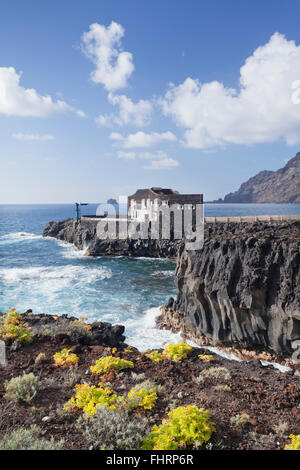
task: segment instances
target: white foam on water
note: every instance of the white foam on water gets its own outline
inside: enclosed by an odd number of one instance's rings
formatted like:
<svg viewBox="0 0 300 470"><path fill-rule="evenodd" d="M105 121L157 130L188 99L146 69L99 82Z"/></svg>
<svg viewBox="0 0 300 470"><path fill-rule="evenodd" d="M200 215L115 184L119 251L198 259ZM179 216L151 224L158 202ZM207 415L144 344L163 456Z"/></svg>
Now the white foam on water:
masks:
<svg viewBox="0 0 300 470"><path fill-rule="evenodd" d="M167 330L161 330L156 328L156 317L161 313L159 306L146 310L140 319L129 319L123 322L125 328L126 342L142 351L149 349L156 349L164 348L163 343L177 342L181 340L180 334L175 334Z"/></svg>
<svg viewBox="0 0 300 470"><path fill-rule="evenodd" d="M206 349L216 354L229 360L233 360L238 362L242 362L244 361L233 353L228 353L218 348L211 346L202 346Z"/></svg>
<svg viewBox="0 0 300 470"><path fill-rule="evenodd" d="M25 241L29 241L38 239L42 239L42 235L38 235L33 233L23 232L14 232L1 236L0 239L0 245L6 244L17 243Z"/></svg>
<svg viewBox="0 0 300 470"><path fill-rule="evenodd" d="M156 271L151 274L151 276L156 277L173 277L174 275L174 271L172 270L168 270L166 271Z"/></svg>
<svg viewBox="0 0 300 470"><path fill-rule="evenodd" d="M101 280L112 276L112 272L106 268L86 268L83 266L78 266L68 265L66 266L32 267L26 268L6 268L0 269L0 277L4 283L9 284L16 285L16 283L21 282L34 283L34 282L58 280L66 284L71 280L84 280L86 282L93 282L97 280Z"/></svg>
<svg viewBox="0 0 300 470"><path fill-rule="evenodd" d="M267 361L262 360L260 361L264 367L269 365L275 368L276 369L280 370L281 372L286 373L292 370L290 367L282 365L278 363L269 362Z"/></svg>
<svg viewBox="0 0 300 470"><path fill-rule="evenodd" d="M74 245L68 242L61 240L56 239L52 237L44 237L44 239L50 240L63 249L62 253L62 257L66 259L78 259L85 258L86 252L89 246L85 246L82 250L79 249Z"/></svg>

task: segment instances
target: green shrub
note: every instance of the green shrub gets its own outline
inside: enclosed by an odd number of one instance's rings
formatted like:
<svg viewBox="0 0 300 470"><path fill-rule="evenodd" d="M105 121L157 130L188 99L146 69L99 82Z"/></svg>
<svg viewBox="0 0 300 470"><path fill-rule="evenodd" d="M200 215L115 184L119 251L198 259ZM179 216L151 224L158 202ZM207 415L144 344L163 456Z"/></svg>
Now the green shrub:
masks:
<svg viewBox="0 0 300 470"><path fill-rule="evenodd" d="M28 374L24 374L21 376L13 378L9 381L5 381L5 398L6 398L15 402L25 402L29 403L35 396L37 392L38 384L38 378L32 373Z"/></svg>
<svg viewBox="0 0 300 470"><path fill-rule="evenodd" d="M46 360L46 355L43 353L39 353L36 357L34 362L35 362L36 365L40 364L44 362L46 362L47 358Z"/></svg>
<svg viewBox="0 0 300 470"><path fill-rule="evenodd" d="M250 416L246 413L240 413L242 414L238 414L232 417L231 417L230 421L232 425L240 427L244 427L249 421L250 420Z"/></svg>
<svg viewBox="0 0 300 470"><path fill-rule="evenodd" d="M63 450L64 440L62 440L55 442L52 436L50 440L44 439L39 438L40 429L36 426L33 425L28 429L21 427L15 430L0 436L0 450Z"/></svg>
<svg viewBox="0 0 300 470"><path fill-rule="evenodd" d="M214 423L210 422L210 413L195 406L189 406L185 407L179 407L168 413L168 418L163 420L161 426L154 425L149 435L144 439L142 449L147 450L176 450L180 448L185 448L193 446L197 448L209 440L215 429Z"/></svg>
<svg viewBox="0 0 300 470"><path fill-rule="evenodd" d="M226 384L221 384L214 387L214 388L216 391L231 392L231 387Z"/></svg>
<svg viewBox="0 0 300 470"><path fill-rule="evenodd" d="M231 379L231 375L229 371L229 370L224 367L211 367L203 370L198 377L193 380L197 382L202 382L206 380L211 380L215 379L216 380L227 381Z"/></svg>
<svg viewBox="0 0 300 470"><path fill-rule="evenodd" d="M117 410L110 410L106 407L97 408L94 416L85 415L79 418L77 422L77 427L82 430L87 441L94 449L109 450L135 450L140 448L143 439L149 430L148 419L131 417L126 409L122 408Z"/></svg>
<svg viewBox="0 0 300 470"><path fill-rule="evenodd" d="M125 360L118 357L108 356L104 357L102 357L96 361L95 365L90 367L91 372L97 374L101 374L112 371L112 370L117 371L134 367L134 365L132 361Z"/></svg>
<svg viewBox="0 0 300 470"><path fill-rule="evenodd" d="M146 391L153 390L155 391L158 397L163 397L166 395L166 391L165 387L161 385L157 385L154 381L150 379L145 379L147 380L144 380L140 383L134 386L134 389L139 390L139 389L144 388Z"/></svg>

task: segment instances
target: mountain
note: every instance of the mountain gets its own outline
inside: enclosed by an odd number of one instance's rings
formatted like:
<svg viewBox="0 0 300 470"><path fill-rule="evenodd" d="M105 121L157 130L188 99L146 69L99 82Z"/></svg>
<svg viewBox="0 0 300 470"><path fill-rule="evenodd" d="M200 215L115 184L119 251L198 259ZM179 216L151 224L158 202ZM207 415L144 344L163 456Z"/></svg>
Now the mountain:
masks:
<svg viewBox="0 0 300 470"><path fill-rule="evenodd" d="M224 203L300 203L300 151L295 157L288 161L284 167L276 171L261 171L255 176L251 178L240 186L239 190L228 194L224 198Z"/></svg>

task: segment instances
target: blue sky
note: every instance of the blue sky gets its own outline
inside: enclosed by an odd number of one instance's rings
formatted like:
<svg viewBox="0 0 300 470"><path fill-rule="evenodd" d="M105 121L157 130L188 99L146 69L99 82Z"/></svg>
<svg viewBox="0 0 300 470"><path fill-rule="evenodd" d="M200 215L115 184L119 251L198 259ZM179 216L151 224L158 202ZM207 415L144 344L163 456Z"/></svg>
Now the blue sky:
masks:
<svg viewBox="0 0 300 470"><path fill-rule="evenodd" d="M235 189L244 181L263 169L277 170L300 149L300 105L291 101L293 81L300 80L300 36L299 23L300 5L298 1L184 0L145 1L141 0L44 0L2 0L1 5L0 28L0 147L1 170L0 203L71 203L77 200L97 203L111 197L133 193L139 187L162 186L175 188L181 192L204 193L206 200L218 198Z"/></svg>

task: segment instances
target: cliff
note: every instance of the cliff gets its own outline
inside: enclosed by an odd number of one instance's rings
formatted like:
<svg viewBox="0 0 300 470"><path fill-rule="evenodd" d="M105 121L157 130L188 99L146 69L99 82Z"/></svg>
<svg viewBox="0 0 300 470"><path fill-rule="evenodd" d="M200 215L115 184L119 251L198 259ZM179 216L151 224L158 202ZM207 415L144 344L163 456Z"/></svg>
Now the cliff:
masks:
<svg viewBox="0 0 300 470"><path fill-rule="evenodd" d="M177 301L170 299L158 321L159 328L170 328L176 331L182 330L185 335L201 344L224 344L256 348L269 348L277 352L292 353L291 341L300 339L300 222L285 222L274 224L257 223L249 224L218 224L206 226L205 242L201 251L186 251L183 243L178 252L175 280L178 291Z"/></svg>
<svg viewBox="0 0 300 470"><path fill-rule="evenodd" d="M122 256L145 257L158 257L175 258L177 254L177 249L179 242L164 240L155 240L149 239L143 240L139 239L113 240L102 240L97 237L97 221L83 219L77 223L74 219L68 219L58 222L49 222L45 228L43 235L45 237L51 237L74 244L79 249L86 249L86 256Z"/></svg>
<svg viewBox="0 0 300 470"><path fill-rule="evenodd" d="M224 203L300 203L300 153L296 153L298 154L293 158L282 168L276 171L262 171L241 185L238 191L227 194L224 198Z"/></svg>

